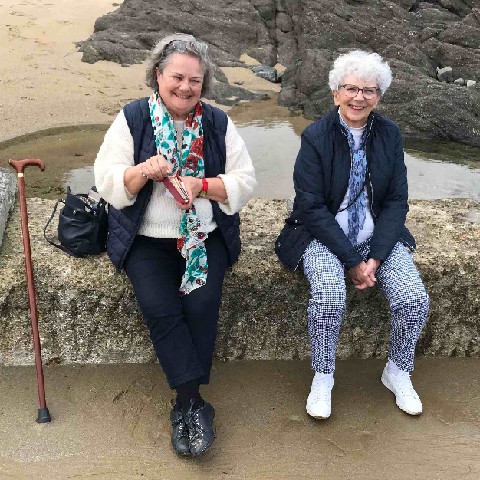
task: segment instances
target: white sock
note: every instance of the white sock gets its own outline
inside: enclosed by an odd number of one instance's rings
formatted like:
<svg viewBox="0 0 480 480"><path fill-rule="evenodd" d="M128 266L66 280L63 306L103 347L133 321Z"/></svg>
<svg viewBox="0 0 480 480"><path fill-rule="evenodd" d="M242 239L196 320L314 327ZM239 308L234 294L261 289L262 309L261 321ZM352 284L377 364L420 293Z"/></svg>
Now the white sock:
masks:
<svg viewBox="0 0 480 480"><path fill-rule="evenodd" d="M393 361L389 359L387 363L387 369L388 373L390 373L394 375L397 375L401 370Z"/></svg>

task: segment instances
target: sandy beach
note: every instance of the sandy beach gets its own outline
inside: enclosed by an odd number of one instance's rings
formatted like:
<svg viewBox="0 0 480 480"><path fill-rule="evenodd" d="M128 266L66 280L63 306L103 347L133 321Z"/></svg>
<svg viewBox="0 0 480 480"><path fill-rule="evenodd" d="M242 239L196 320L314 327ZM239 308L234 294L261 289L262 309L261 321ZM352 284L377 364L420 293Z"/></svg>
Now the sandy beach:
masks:
<svg viewBox="0 0 480 480"><path fill-rule="evenodd" d="M0 3L0 15L2 26L0 33L0 57L2 61L2 73L0 77L0 141L20 135L58 126L84 124L109 123L126 101L140 96L144 90L142 82L143 69L140 64L126 68L114 63L100 62L92 65L81 62L81 55L74 42L85 40L92 32L96 18L115 9L110 0L85 0L81 2L67 2L59 0L5 0Z"/></svg>
<svg viewBox="0 0 480 480"><path fill-rule="evenodd" d="M105 131L123 106L130 101L150 94L150 89L144 84L145 68L141 64L124 66L111 62L102 61L92 64L82 62L76 43L88 39L92 33L97 18L116 9L122 3L108 0L86 0L80 3L57 0L6 0L0 2L0 56L2 68L0 78L0 144L0 167L8 168L8 158L41 158L47 165L46 172L30 171L26 195L56 198L63 192L59 187L66 172L88 165L92 165ZM264 120L287 118L298 135L309 122L298 116L290 117L287 108L277 106L276 95L280 90L280 84L274 84L256 76L249 68L225 67L223 71L231 84L239 84L250 91L268 93L272 98L235 107L217 106L230 113L234 119L244 123L261 116ZM243 54L240 58L247 65L259 64L255 60ZM284 67L277 64L277 71L282 72ZM29 192L34 185L36 192Z"/></svg>
<svg viewBox="0 0 480 480"><path fill-rule="evenodd" d="M172 395L157 365L118 365L48 366L45 370L47 400L53 419L52 424L36 425L36 387L33 367L0 367L0 480L67 479L129 480L186 479L245 479L286 480L309 479L428 480L479 479L480 473L480 358L421 358L414 379L425 406L425 413L416 419L408 416L395 407L393 397L379 382L384 360L351 360L339 362L334 393L334 415L326 422L313 421L304 410L312 373L308 361L215 363L212 382L205 394L217 408L217 440L210 452L196 461L177 458L170 448L169 403ZM143 81L143 65L123 66L107 62L83 64L75 43L88 38L98 17L117 8L113 0L0 0L0 141L54 127L109 123L126 102L150 93ZM277 92L279 87L257 78L247 69L225 69L229 81L241 81L251 90Z"/></svg>
<svg viewBox="0 0 480 480"><path fill-rule="evenodd" d="M97 18L116 9L120 3L109 0L85 0L78 2L55 0L3 0L0 5L1 28L0 33L0 55L1 63L0 88L0 142L21 135L53 127L87 124L109 124L121 108L129 101L150 94L149 90L144 84L144 65L122 66L112 62L101 61L92 65L81 61L82 53L78 51L75 42L86 40L93 32L94 23ZM280 87L257 77L248 69L233 68L224 70L230 82L242 81L245 87L256 91L267 90L277 93Z"/></svg>
<svg viewBox="0 0 480 480"><path fill-rule="evenodd" d="M466 358L418 359L414 381L424 403L425 413L419 417L411 417L401 412L394 404L393 396L379 381L384 362L376 359L339 361L337 365L332 417L326 421L315 421L305 413L305 401L311 378L309 361L240 361L214 364L213 381L203 392L216 408L216 442L211 450L197 460L176 457L171 448L168 415L172 395L157 365L114 365L52 366L45 369L47 399L53 423L40 425L33 422L36 415L34 370L29 367L0 368L0 479L33 480L99 479L104 480L356 480L477 480L480 476L480 384L478 375L480 359Z"/></svg>

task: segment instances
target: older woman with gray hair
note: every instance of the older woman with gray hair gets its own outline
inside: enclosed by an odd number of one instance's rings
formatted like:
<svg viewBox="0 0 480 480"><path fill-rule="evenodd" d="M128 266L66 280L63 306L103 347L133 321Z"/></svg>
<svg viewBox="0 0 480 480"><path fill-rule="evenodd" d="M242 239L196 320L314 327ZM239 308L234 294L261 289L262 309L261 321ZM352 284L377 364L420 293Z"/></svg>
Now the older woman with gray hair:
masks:
<svg viewBox="0 0 480 480"><path fill-rule="evenodd" d="M387 298L391 312L391 329L388 359L380 380L395 396L397 406L408 414L417 415L422 412L422 404L412 385L410 373L414 368L415 347L429 310L429 299L412 258L416 243L405 225L408 208L407 172L404 162L403 142L399 128L393 121L373 111L393 79L390 67L378 54L357 50L337 57L329 74L329 83L336 108L305 129L294 169L295 198L292 212L276 242L276 253L285 265L294 269L301 264L310 285L310 296L307 312L314 376L306 407L308 414L315 418L326 419L331 415L331 393L334 383L335 358L340 327L346 308L346 276L359 291L378 286Z"/></svg>
<svg viewBox="0 0 480 480"><path fill-rule="evenodd" d="M214 439L213 420L216 410L200 395L200 385L209 383L216 336L222 287L225 272L238 258L240 252L239 211L251 198L256 182L251 160L244 143L231 120L224 112L200 101L212 85L213 67L208 57L206 44L187 34L175 34L162 39L154 48L147 63L147 83L153 91L150 97L134 101L123 108L107 132L94 164L95 181L98 191L109 203L109 229L107 253L118 271L124 269L132 284L158 359L170 385L176 392L176 400L171 412L173 449L180 455L200 455L210 447Z"/></svg>

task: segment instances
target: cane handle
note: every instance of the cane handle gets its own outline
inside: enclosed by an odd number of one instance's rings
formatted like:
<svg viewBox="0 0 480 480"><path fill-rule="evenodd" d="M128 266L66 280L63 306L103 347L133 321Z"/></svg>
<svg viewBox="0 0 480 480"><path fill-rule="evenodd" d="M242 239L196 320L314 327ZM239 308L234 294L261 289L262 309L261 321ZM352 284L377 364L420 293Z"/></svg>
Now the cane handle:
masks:
<svg viewBox="0 0 480 480"><path fill-rule="evenodd" d="M19 176L23 176L23 172L26 167L29 166L38 166L42 171L45 169L45 165L43 161L39 159L33 158L28 158L30 159L16 160L9 159L9 163L15 170Z"/></svg>

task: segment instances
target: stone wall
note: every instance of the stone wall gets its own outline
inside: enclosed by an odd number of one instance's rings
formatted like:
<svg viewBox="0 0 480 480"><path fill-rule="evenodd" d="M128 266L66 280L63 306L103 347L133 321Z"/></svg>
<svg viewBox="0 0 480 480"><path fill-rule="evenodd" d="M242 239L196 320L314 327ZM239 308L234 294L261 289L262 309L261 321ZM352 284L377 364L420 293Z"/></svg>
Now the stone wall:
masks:
<svg viewBox="0 0 480 480"><path fill-rule="evenodd" d="M16 175L11 171L1 168L0 169L0 247L2 244L4 234L9 213L12 209L14 205L17 188L16 179Z"/></svg>
<svg viewBox="0 0 480 480"><path fill-rule="evenodd" d="M147 362L154 360L154 354L129 284L124 274L117 274L105 255L83 259L75 259L51 247L43 238L43 226L51 212L54 201L29 198L28 203L30 232L36 283L39 322L45 363L86 363ZM273 251L273 243L286 215L285 201L256 200L250 202L242 212L243 253L240 260L226 277L216 354L219 359L301 359L309 356L305 311L308 297L308 286L301 272L291 272L280 265ZM479 202L460 200L412 201L408 224L418 241L416 260L431 297L431 314L418 346L419 355L480 356L480 227ZM0 364L11 365L33 364L33 357L23 253L18 206L12 212L0 253ZM347 300L348 310L342 330L338 354L340 358L357 357L386 357L389 331L388 310L385 301L377 290L359 292L349 287Z"/></svg>

